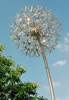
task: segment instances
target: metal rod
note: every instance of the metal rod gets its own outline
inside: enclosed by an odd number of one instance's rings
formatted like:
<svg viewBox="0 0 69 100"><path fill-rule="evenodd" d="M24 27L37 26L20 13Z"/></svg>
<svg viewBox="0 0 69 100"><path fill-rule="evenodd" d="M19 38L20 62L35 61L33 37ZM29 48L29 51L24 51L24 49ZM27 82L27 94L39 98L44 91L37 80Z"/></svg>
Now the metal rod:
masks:
<svg viewBox="0 0 69 100"><path fill-rule="evenodd" d="M53 86L50 73L47 61L44 50L43 46L40 42L40 40L38 40L39 42L40 47L43 58L45 66L46 71L47 73L49 85L50 89L51 95L52 100L55 100L55 98Z"/></svg>

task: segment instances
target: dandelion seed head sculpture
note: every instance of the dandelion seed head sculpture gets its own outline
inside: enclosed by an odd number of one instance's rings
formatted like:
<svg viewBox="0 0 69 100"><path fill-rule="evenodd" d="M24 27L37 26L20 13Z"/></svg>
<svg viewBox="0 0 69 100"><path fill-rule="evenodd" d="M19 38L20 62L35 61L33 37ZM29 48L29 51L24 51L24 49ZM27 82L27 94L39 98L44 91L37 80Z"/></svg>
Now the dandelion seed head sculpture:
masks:
<svg viewBox="0 0 69 100"><path fill-rule="evenodd" d="M26 7L21 10L17 15L16 13L16 17L14 19L12 26L11 37L18 49L22 52L30 56L39 56L41 52L39 45L38 39L39 39L44 48L45 51L47 52L51 52L55 47L59 39L60 31L61 33L60 23L57 18L52 12L53 11L49 10L48 9L41 6L31 6L30 8Z"/></svg>

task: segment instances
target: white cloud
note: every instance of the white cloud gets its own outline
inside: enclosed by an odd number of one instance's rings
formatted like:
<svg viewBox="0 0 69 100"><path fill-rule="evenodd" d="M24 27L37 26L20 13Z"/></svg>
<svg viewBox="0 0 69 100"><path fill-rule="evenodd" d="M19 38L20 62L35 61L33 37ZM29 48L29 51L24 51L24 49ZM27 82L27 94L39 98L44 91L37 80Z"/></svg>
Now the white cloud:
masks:
<svg viewBox="0 0 69 100"><path fill-rule="evenodd" d="M68 32L65 38L64 36L64 41L61 42L63 43L60 43L55 47L61 50L62 51L69 52L69 34Z"/></svg>
<svg viewBox="0 0 69 100"><path fill-rule="evenodd" d="M62 50L63 51L68 52L69 50L69 45L67 44L66 44L62 43L64 44L59 44L55 47ZM68 41L69 41L69 40L68 39Z"/></svg>
<svg viewBox="0 0 69 100"><path fill-rule="evenodd" d="M66 60L60 60L62 61L57 61L56 63L52 65L53 67L58 66L64 66L66 64Z"/></svg>
<svg viewBox="0 0 69 100"><path fill-rule="evenodd" d="M60 82L53 82L53 87L55 88L56 87L60 87L61 83L60 85Z"/></svg>

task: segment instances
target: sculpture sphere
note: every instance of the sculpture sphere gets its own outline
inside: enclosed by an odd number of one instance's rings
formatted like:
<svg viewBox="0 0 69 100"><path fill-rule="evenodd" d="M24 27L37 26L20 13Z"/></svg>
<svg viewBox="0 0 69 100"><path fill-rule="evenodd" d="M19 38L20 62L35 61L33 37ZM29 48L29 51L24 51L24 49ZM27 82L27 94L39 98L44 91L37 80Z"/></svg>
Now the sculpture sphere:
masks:
<svg viewBox="0 0 69 100"><path fill-rule="evenodd" d="M60 33L61 33L60 23L56 16L55 16L51 10L48 10L48 9L41 6L32 6L30 7L26 7L20 10L20 11L17 15L16 13L16 17L14 19L12 26L11 33L11 37L15 44L19 50L27 55L32 56L40 56L41 52L39 45L38 38L39 38L42 45L43 45L44 49L46 52L50 52L55 48L57 43L58 43Z"/></svg>

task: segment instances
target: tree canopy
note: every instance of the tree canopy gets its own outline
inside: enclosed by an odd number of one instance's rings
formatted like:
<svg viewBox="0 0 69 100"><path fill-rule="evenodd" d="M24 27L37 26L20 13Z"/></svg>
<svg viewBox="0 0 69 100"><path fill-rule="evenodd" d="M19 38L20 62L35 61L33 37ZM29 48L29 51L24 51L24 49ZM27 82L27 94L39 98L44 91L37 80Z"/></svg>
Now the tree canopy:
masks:
<svg viewBox="0 0 69 100"><path fill-rule="evenodd" d="M36 82L22 82L20 78L22 74L24 74L26 71L25 67L24 69L22 65L16 65L15 60L12 59L12 57L4 56L2 56L2 53L5 47L5 45L4 47L1 43L0 45L0 100L48 100L43 98L44 97L37 97L37 92L36 92L38 85Z"/></svg>

